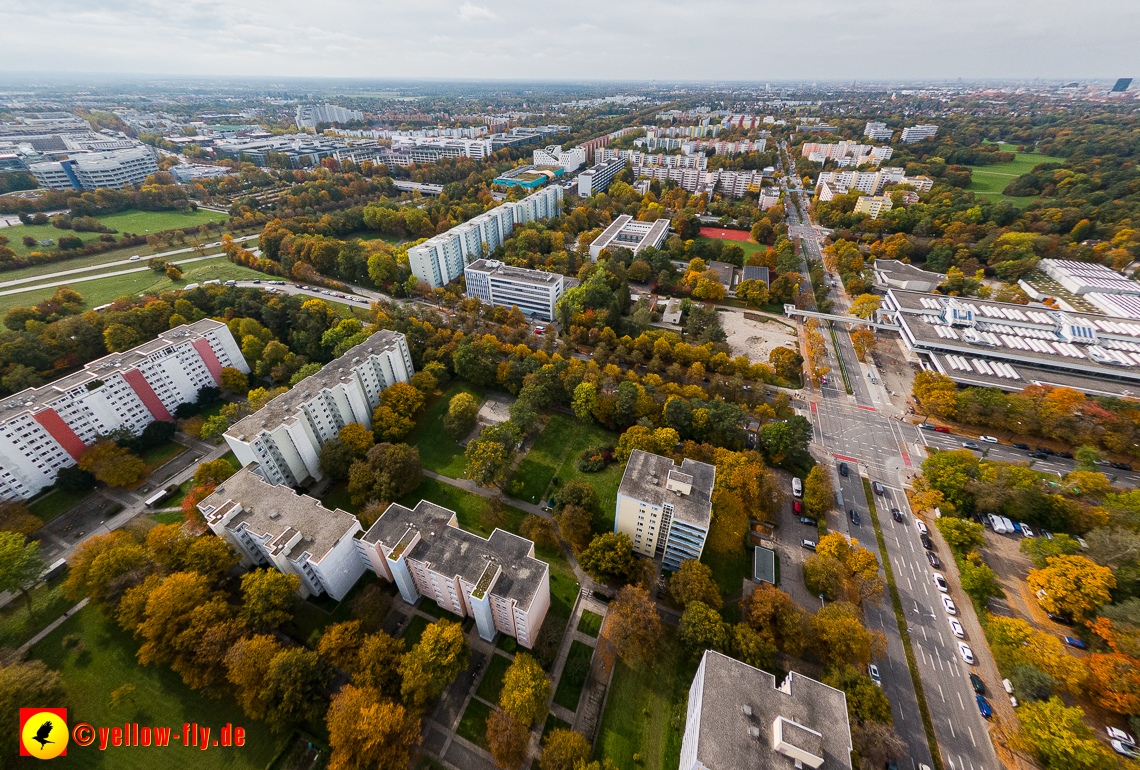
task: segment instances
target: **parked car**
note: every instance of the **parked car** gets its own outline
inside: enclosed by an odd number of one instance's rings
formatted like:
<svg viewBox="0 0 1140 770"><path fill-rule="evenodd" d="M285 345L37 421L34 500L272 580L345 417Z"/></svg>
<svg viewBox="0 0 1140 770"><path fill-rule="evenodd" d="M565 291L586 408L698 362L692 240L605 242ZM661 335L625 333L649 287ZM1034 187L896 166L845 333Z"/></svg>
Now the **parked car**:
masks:
<svg viewBox="0 0 1140 770"><path fill-rule="evenodd" d="M868 672L869 676L876 686L882 687L882 682L880 672L876 665L872 663L868 667Z"/></svg>
<svg viewBox="0 0 1140 770"><path fill-rule="evenodd" d="M1132 736L1124 731L1114 727L1106 727L1106 732L1111 740L1117 740L1123 743L1131 745L1135 745L1136 741Z"/></svg>
<svg viewBox="0 0 1140 770"><path fill-rule="evenodd" d="M969 664L974 664L975 660L972 650L966 642L958 642L958 651L965 662Z"/></svg>
<svg viewBox="0 0 1140 770"><path fill-rule="evenodd" d="M934 572L932 577L934 583L940 592L947 593L949 589L944 576L938 572Z"/></svg>
<svg viewBox="0 0 1140 770"><path fill-rule="evenodd" d="M1133 745L1122 742L1121 741L1113 740L1110 744L1115 752L1130 759L1140 759L1140 749L1138 749Z"/></svg>
<svg viewBox="0 0 1140 770"><path fill-rule="evenodd" d="M1037 447L1036 450L1037 452L1042 453L1046 455L1051 456L1055 455L1055 451L1047 447Z"/></svg>
<svg viewBox="0 0 1140 770"><path fill-rule="evenodd" d="M948 433L950 432L949 428L941 426L937 426L933 429L937 432L944 433Z"/></svg>
<svg viewBox="0 0 1140 770"><path fill-rule="evenodd" d="M1057 458L1068 459L1074 459L1073 454L1068 452L1060 452L1056 453Z"/></svg>
<svg viewBox="0 0 1140 770"><path fill-rule="evenodd" d="M951 630L955 637L961 638L965 638L965 632L961 622L954 618L949 618L949 623Z"/></svg>
<svg viewBox="0 0 1140 770"><path fill-rule="evenodd" d="M972 688L977 695L986 695L986 688L983 680L975 673L971 673L969 677Z"/></svg>
<svg viewBox="0 0 1140 770"><path fill-rule="evenodd" d="M922 520L916 517L915 521L915 525L918 531L922 534L927 534L928 532L927 526L925 524Z"/></svg>
<svg viewBox="0 0 1140 770"><path fill-rule="evenodd" d="M884 488L882 484L876 481L872 483L872 487L874 494L881 496L884 494Z"/></svg>
<svg viewBox="0 0 1140 770"><path fill-rule="evenodd" d="M803 504L800 500L793 500L793 510L794 514L798 515L802 515L804 511Z"/></svg>
<svg viewBox="0 0 1140 770"><path fill-rule="evenodd" d="M927 534L920 534L920 541L923 547L928 550L934 550L934 545L932 541Z"/></svg>
<svg viewBox="0 0 1140 770"><path fill-rule="evenodd" d="M936 430L936 426L932 424L928 423L922 423L917 425L918 428L926 430Z"/></svg>
<svg viewBox="0 0 1140 770"><path fill-rule="evenodd" d="M839 463L839 472L841 476L846 477L849 475L849 471L848 467L846 463Z"/></svg>
<svg viewBox="0 0 1140 770"><path fill-rule="evenodd" d="M976 442L969 441L965 442L962 442L961 447L969 449L974 450L978 450L981 448Z"/></svg>
<svg viewBox="0 0 1140 770"><path fill-rule="evenodd" d="M1067 645L1077 649L1086 650L1088 649L1087 644L1075 637L1066 636L1062 639Z"/></svg>
<svg viewBox="0 0 1140 770"><path fill-rule="evenodd" d="M816 526L817 522L811 518L805 517L800 517L799 520L801 524Z"/></svg>
<svg viewBox="0 0 1140 770"><path fill-rule="evenodd" d="M901 523L903 522L903 518L901 512L896 508L892 508L891 513L894 520Z"/></svg>
<svg viewBox="0 0 1140 770"><path fill-rule="evenodd" d="M926 556L931 566L936 569L941 568L941 564L939 558L933 552L927 551Z"/></svg>
<svg viewBox="0 0 1140 770"><path fill-rule="evenodd" d="M979 440L986 443L996 444L1000 442L996 437L985 435L981 435L983 436L979 436Z"/></svg>
<svg viewBox="0 0 1140 770"><path fill-rule="evenodd" d="M1035 536L1033 531L1028 525L1024 523L1019 524L1023 537L1028 538L1034 538Z"/></svg>
<svg viewBox="0 0 1140 770"><path fill-rule="evenodd" d="M1133 470L1131 465L1127 463L1116 462L1112 462L1110 467L1120 470L1131 471Z"/></svg>
<svg viewBox="0 0 1140 770"><path fill-rule="evenodd" d="M1024 450L1028 450L1031 448L1027 444L1021 443L1013 443L1011 446L1014 448Z"/></svg>
<svg viewBox="0 0 1140 770"><path fill-rule="evenodd" d="M1036 451L1028 452L1027 456L1034 459L1045 459L1049 456L1042 452Z"/></svg>
<svg viewBox="0 0 1140 770"><path fill-rule="evenodd" d="M976 700L980 713L984 718L988 719L992 717L992 709L986 698L981 695L977 695Z"/></svg>
<svg viewBox="0 0 1140 770"><path fill-rule="evenodd" d="M800 546L808 550L815 551L816 549L816 542L811 540L803 539Z"/></svg>
<svg viewBox="0 0 1140 770"><path fill-rule="evenodd" d="M803 490L802 481L797 477L793 477L792 482L792 487L793 495L798 498L803 496Z"/></svg>
<svg viewBox="0 0 1140 770"><path fill-rule="evenodd" d="M957 615L957 610L952 598L947 595L941 595L942 602L948 614L953 615Z"/></svg>
<svg viewBox="0 0 1140 770"><path fill-rule="evenodd" d="M857 511L852 508L849 512L850 519L853 524L857 526L860 525L861 521L860 517Z"/></svg>

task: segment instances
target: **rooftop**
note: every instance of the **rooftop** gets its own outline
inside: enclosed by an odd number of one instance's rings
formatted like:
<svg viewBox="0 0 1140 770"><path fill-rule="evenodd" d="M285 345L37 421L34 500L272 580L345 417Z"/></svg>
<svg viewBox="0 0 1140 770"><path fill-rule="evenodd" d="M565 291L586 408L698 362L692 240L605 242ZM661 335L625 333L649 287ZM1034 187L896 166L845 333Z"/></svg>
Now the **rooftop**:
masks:
<svg viewBox="0 0 1140 770"><path fill-rule="evenodd" d="M711 496L715 480L716 466L685 458L680 466L675 465L672 459L635 449L630 456L618 491L620 495L657 506L669 503L675 507L671 519L708 530L711 518Z"/></svg>
<svg viewBox="0 0 1140 770"><path fill-rule="evenodd" d="M298 560L302 553L309 552L311 561L318 563L344 537L352 535L360 525L355 516L340 509L328 510L316 499L296 492L288 486L272 485L247 467L228 479L198 505L208 523L216 523L237 506L243 509L226 525L229 530L236 530L244 523L251 535L267 540L271 550L278 547L289 559ZM289 542L297 533L301 539L289 547Z"/></svg>
<svg viewBox="0 0 1140 770"><path fill-rule="evenodd" d="M350 381L356 364L361 358L399 349L399 340L404 336L391 330L381 330L372 335L364 342L350 349L342 356L325 365L320 371L304 379L287 392L275 398L260 410L240 420L229 428L225 434L246 441L263 431L272 430L284 424L292 424L298 417L300 408L324 390L334 388L338 383Z"/></svg>
<svg viewBox="0 0 1140 770"><path fill-rule="evenodd" d="M822 768L852 768L850 754L852 747L845 693L798 673L790 673L779 687L771 674L710 650L705 653L702 664L704 670L698 732L698 760L702 766L719 770L756 770L760 768L793 769L796 763L795 758L776 750L778 742L820 759Z"/></svg>
<svg viewBox="0 0 1140 770"><path fill-rule="evenodd" d="M719 279L719 283L727 287L731 287L734 268L733 264L717 261L710 261L707 268L716 272Z"/></svg>
<svg viewBox="0 0 1140 770"><path fill-rule="evenodd" d="M480 586L485 577L489 580L494 571L488 572L488 566L494 564L502 569L492 593L515 601L520 609L527 609L549 569L546 563L533 557L533 541L496 528L488 539L460 529L454 512L422 499L413 510L393 502L363 536L364 542L382 545L392 551L413 532L420 532L421 538L406 556L427 564L432 570L447 576L456 575L473 586Z"/></svg>
<svg viewBox="0 0 1140 770"><path fill-rule="evenodd" d="M493 276L510 280L542 286L549 286L564 278L561 274L510 266L498 260L479 259L468 265L464 270L488 273Z"/></svg>

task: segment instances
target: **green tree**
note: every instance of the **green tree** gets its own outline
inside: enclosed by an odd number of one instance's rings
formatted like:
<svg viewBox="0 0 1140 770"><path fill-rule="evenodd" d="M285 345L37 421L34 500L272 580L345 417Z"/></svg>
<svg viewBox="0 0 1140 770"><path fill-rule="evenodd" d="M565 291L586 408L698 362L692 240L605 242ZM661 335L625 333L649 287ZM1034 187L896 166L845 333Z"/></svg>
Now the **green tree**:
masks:
<svg viewBox="0 0 1140 770"><path fill-rule="evenodd" d="M806 559L802 567L805 587L815 596L822 596L829 601L834 601L839 597L845 583L845 566L833 557L817 554Z"/></svg>
<svg viewBox="0 0 1140 770"><path fill-rule="evenodd" d="M327 441L322 445L318 454L319 467L322 473L335 479L343 479L349 476L355 460L352 450L338 438L334 438Z"/></svg>
<svg viewBox="0 0 1140 770"><path fill-rule="evenodd" d="M467 393L458 393L450 400L447 414L443 418L444 429L453 440L458 441L468 434L474 426L479 408L479 404L474 397Z"/></svg>
<svg viewBox="0 0 1140 770"><path fill-rule="evenodd" d="M548 712L547 702L551 695L551 682L536 659L528 653L519 652L505 674L500 699L500 706L526 727L545 721Z"/></svg>
<svg viewBox="0 0 1140 770"><path fill-rule="evenodd" d="M219 485L237 472L225 457L214 461L200 464L195 472L194 479L196 485Z"/></svg>
<svg viewBox="0 0 1140 770"><path fill-rule="evenodd" d="M1046 567L1050 558L1077 554L1080 550L1079 543L1067 534L1057 534L1051 539L1043 537L1038 537L1023 539L1019 545L1019 550L1030 558L1037 568L1041 569Z"/></svg>
<svg viewBox="0 0 1140 770"><path fill-rule="evenodd" d="M30 590L39 579L44 567L37 541L28 542L22 533L0 531L0 590L22 593L26 601L29 615L33 614Z"/></svg>
<svg viewBox="0 0 1140 770"><path fill-rule="evenodd" d="M316 652L299 648L292 648L281 651L274 657L266 671L263 696L268 705L265 721L277 732L283 732L297 725L319 719L324 708L324 691L331 677L329 666Z"/></svg>
<svg viewBox="0 0 1140 770"><path fill-rule="evenodd" d="M582 734L568 729L556 728L546 736L541 756L541 770L576 770L590 760L593 754L590 744Z"/></svg>
<svg viewBox="0 0 1140 770"><path fill-rule="evenodd" d="M443 619L427 627L418 643L404 657L401 663L401 700L409 709L421 714L425 706L438 697L468 664L468 646L460 625Z"/></svg>
<svg viewBox="0 0 1140 770"><path fill-rule="evenodd" d="M683 607L687 607L692 602L700 602L714 609L719 609L723 604L718 586L713 578L711 568L697 560L691 559L682 562L678 569L669 580L668 588L671 598Z"/></svg>
<svg viewBox="0 0 1140 770"><path fill-rule="evenodd" d="M1116 766L1117 762L1111 751L1095 737L1091 730L1084 722L1084 712L1080 707L1067 708L1059 698L1054 697L1049 700L1023 703L1016 713L1027 743L1044 766L1053 770L1095 770Z"/></svg>
<svg viewBox="0 0 1140 770"><path fill-rule="evenodd" d="M517 442L519 438L516 427L508 421L485 428L476 439L469 442L465 453L466 459L467 477L479 486L488 487L500 486L504 483L515 458Z"/></svg>
<svg viewBox="0 0 1140 770"><path fill-rule="evenodd" d="M623 584L629 581L634 565L632 542L626 534L609 532L594 537L589 546L578 557L580 567L588 574L600 582L615 585Z"/></svg>
<svg viewBox="0 0 1140 770"><path fill-rule="evenodd" d="M769 669L774 665L777 650L774 644L764 638L756 631L747 625L741 623L731 628L728 639L729 651L732 657L756 668Z"/></svg>
<svg viewBox="0 0 1140 770"><path fill-rule="evenodd" d="M843 691L847 697L848 710L859 722L872 721L888 724L894 724L890 704L882 690L869 677L852 666L840 664L831 668L822 679L823 683Z"/></svg>
<svg viewBox="0 0 1140 770"><path fill-rule="evenodd" d="M297 591L300 585L300 578L295 575L285 575L272 569L258 569L244 575L241 583L243 599L241 615L254 629L266 631L274 629L291 618L297 599Z"/></svg>
<svg viewBox="0 0 1140 770"><path fill-rule="evenodd" d="M717 611L699 601L692 601L685 609L680 622L678 638L687 651L694 657L699 657L705 650L710 649L721 651L726 649L729 640L730 628L722 619Z"/></svg>
<svg viewBox="0 0 1140 770"><path fill-rule="evenodd" d="M985 543L984 529L981 525L969 520L945 515L935 520L935 525L953 552L959 555L964 555L983 547Z"/></svg>
<svg viewBox="0 0 1140 770"><path fill-rule="evenodd" d="M816 465L811 470L804 481L804 501L808 515L817 520L825 516L827 511L831 509L834 499L834 495L829 474L824 472L820 466Z"/></svg>
<svg viewBox="0 0 1140 770"><path fill-rule="evenodd" d="M597 388L593 383L583 382L576 386L572 401L572 406L576 416L583 421L590 421L597 404Z"/></svg>
<svg viewBox="0 0 1140 770"><path fill-rule="evenodd" d="M395 639L380 630L363 639L355 669L352 673L353 682L358 686L373 688L390 697L398 697L401 687L400 665L405 652L403 639Z"/></svg>
<svg viewBox="0 0 1140 770"><path fill-rule="evenodd" d="M592 537L592 526L593 514L576 505L567 505L553 516L563 538L569 543L576 554L580 553L590 544Z"/></svg>

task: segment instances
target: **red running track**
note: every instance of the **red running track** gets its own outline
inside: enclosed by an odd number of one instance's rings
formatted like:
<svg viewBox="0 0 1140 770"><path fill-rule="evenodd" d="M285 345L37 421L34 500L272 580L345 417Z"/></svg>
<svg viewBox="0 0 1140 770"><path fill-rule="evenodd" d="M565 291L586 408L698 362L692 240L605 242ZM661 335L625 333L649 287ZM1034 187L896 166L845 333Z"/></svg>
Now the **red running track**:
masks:
<svg viewBox="0 0 1140 770"><path fill-rule="evenodd" d="M716 228L702 227L699 232L700 236L714 239L738 241L750 241L750 231L742 230L731 230Z"/></svg>

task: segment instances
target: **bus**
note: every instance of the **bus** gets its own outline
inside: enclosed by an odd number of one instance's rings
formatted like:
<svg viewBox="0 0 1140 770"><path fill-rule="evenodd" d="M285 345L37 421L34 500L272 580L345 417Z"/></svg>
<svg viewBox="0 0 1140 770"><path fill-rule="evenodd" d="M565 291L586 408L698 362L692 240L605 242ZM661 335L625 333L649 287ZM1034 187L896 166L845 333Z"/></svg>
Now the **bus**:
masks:
<svg viewBox="0 0 1140 770"><path fill-rule="evenodd" d="M179 487L175 483L157 491L153 495L146 499L144 503L146 508L151 509L173 494Z"/></svg>

